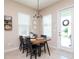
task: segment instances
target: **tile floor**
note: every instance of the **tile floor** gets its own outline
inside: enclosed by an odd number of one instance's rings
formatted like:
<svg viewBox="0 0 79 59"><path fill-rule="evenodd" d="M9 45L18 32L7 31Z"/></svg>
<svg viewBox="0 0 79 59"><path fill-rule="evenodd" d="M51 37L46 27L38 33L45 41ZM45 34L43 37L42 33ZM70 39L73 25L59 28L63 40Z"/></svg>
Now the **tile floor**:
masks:
<svg viewBox="0 0 79 59"><path fill-rule="evenodd" d="M47 52L46 55L43 51L42 56L37 58L38 59L74 59L73 54L68 52L56 50L54 49L50 49L51 53L51 56L49 56ZM8 53L5 53L5 57L3 58L8 59L30 59L30 56L27 56L26 58L26 53L23 54L18 50L14 51ZM31 59L36 59L34 57Z"/></svg>

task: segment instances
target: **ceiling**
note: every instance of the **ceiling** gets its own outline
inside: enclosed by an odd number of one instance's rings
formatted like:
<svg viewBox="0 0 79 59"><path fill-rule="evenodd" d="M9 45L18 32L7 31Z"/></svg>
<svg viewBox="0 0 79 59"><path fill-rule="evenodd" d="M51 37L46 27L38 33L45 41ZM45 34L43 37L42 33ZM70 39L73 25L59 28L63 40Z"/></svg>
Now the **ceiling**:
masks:
<svg viewBox="0 0 79 59"><path fill-rule="evenodd" d="M12 0L22 4L35 9L37 8L37 0ZM61 0L39 0L39 9L41 9L49 6Z"/></svg>

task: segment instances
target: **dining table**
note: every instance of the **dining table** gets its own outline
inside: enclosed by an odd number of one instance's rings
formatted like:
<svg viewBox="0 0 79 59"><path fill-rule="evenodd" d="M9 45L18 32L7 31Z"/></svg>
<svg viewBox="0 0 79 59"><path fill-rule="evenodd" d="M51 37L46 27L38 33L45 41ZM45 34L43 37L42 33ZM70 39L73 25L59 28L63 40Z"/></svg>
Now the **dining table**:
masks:
<svg viewBox="0 0 79 59"><path fill-rule="evenodd" d="M45 42L52 40L50 39L46 39L39 37L41 38L32 38L31 40L32 44L37 44L38 45Z"/></svg>
<svg viewBox="0 0 79 59"><path fill-rule="evenodd" d="M39 38L31 38L31 41L33 45L39 45L43 43L46 43L47 49L50 56L50 52L47 41L50 41L52 39L45 39L41 37L37 37ZM39 48L39 57L41 54L41 48Z"/></svg>

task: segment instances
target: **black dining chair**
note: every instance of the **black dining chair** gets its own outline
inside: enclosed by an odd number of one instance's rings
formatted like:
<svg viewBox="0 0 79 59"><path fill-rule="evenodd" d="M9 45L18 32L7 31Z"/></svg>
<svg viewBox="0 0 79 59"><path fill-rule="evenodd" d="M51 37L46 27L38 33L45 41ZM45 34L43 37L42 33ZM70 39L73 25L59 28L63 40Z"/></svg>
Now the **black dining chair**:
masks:
<svg viewBox="0 0 79 59"><path fill-rule="evenodd" d="M39 36L37 34L33 34L34 38L37 38Z"/></svg>
<svg viewBox="0 0 79 59"><path fill-rule="evenodd" d="M40 45L44 46L44 50L46 54L46 46L47 48L47 49L50 56L50 52L47 40L45 43L44 43ZM47 36L46 35L41 35L41 37L45 39L46 41L47 39Z"/></svg>
<svg viewBox="0 0 79 59"><path fill-rule="evenodd" d="M45 42L40 44L42 45L40 46L44 47L44 51L46 54L46 49ZM42 38L45 39L47 38L46 35L41 35Z"/></svg>
<svg viewBox="0 0 79 59"><path fill-rule="evenodd" d="M32 43L30 39L32 38L28 37L26 39L26 43L28 47L28 51L29 49L28 53L30 53L30 59L32 59L33 54L35 57L35 59L37 59L37 54L38 46L36 45L32 45ZM26 53L26 55L27 55L27 54Z"/></svg>
<svg viewBox="0 0 79 59"><path fill-rule="evenodd" d="M32 32L30 32L30 36L31 35L33 36L30 38L34 39L38 37L38 35Z"/></svg>
<svg viewBox="0 0 79 59"><path fill-rule="evenodd" d="M40 36L46 39L48 37L46 35L42 35Z"/></svg>
<svg viewBox="0 0 79 59"><path fill-rule="evenodd" d="M19 36L20 41L20 45L19 48L21 52L21 49L23 54L26 49L28 53L28 47L26 43L25 38L23 36Z"/></svg>
<svg viewBox="0 0 79 59"><path fill-rule="evenodd" d="M19 48L21 52L23 45L23 36L19 36L20 43Z"/></svg>

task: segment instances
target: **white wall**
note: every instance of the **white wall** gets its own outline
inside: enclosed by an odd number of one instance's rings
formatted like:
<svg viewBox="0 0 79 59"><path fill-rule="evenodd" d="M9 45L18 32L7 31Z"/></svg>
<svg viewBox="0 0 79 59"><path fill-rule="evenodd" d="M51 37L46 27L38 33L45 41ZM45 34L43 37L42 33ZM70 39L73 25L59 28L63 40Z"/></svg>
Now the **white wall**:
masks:
<svg viewBox="0 0 79 59"><path fill-rule="evenodd" d="M41 14L44 16L50 14L52 15L52 32L53 36L52 34L52 39L49 43L49 47L50 46L54 47L52 46L57 47L58 35L58 31L57 33L58 29L57 31L58 27L58 23L57 22L58 18L57 20L58 13L57 15L58 11L59 10L63 8L68 7L74 4L73 2L75 1L72 0L62 0L52 5L51 6L41 10Z"/></svg>
<svg viewBox="0 0 79 59"><path fill-rule="evenodd" d="M10 31L4 31L5 36L4 34L5 38L4 36L5 39L4 42L5 40L5 51L8 51L19 47L19 43L18 34L18 22L17 13L20 12L25 13L31 15L35 14L34 13L34 12L35 11L30 8L15 2L7 0L5 0L5 11L4 9L5 15L10 16L12 16L12 30Z"/></svg>

